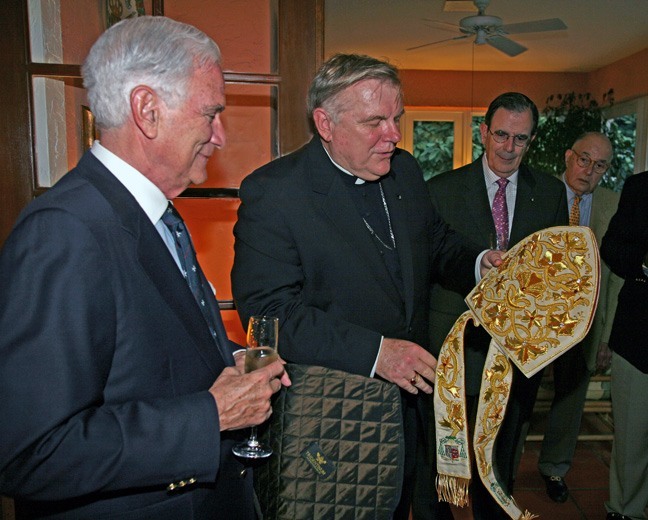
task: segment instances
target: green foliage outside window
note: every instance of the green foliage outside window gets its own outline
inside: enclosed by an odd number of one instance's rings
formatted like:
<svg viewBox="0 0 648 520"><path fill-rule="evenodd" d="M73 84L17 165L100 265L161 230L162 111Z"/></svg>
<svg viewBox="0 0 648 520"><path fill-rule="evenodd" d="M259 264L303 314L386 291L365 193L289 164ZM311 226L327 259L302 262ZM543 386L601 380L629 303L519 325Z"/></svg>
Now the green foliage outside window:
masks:
<svg viewBox="0 0 648 520"><path fill-rule="evenodd" d="M485 116L473 116L472 121L472 135L473 151L472 155L473 161L477 159L483 153L484 149L481 139L480 125L485 121Z"/></svg>
<svg viewBox="0 0 648 520"><path fill-rule="evenodd" d="M636 136L636 114L626 115L617 118L609 119L604 123L604 132L610 139L613 145L614 153L611 167L604 175L601 181L601 185L615 191L621 191L624 182L626 178L633 174L634 170L634 163Z"/></svg>
<svg viewBox="0 0 648 520"><path fill-rule="evenodd" d="M446 171L453 169L454 134L452 122L442 121L414 121L413 144L413 154L419 163L423 171L425 181L429 180L433 176Z"/></svg>

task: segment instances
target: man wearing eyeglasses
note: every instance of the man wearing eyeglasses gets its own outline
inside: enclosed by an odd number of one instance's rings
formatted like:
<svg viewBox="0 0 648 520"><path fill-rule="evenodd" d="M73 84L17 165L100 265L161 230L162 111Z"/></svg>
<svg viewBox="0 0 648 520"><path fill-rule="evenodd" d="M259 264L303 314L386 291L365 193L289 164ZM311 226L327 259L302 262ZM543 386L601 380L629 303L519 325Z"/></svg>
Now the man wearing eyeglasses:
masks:
<svg viewBox="0 0 648 520"><path fill-rule="evenodd" d="M591 374L608 370L611 362L611 351L607 348L617 303L617 299L623 280L610 272L606 264L602 263L599 302L591 329L581 343L556 360L552 365L555 391L548 418L538 464L538 468L545 481L548 495L554 502L564 503L570 495L564 479L570 468L576 446L584 404ZM565 153L566 168L563 177L566 188L571 225L589 226L600 243L619 202L619 193L597 186L609 167L614 152L609 139L600 132L588 132L579 137Z"/></svg>
<svg viewBox="0 0 648 520"><path fill-rule="evenodd" d="M428 186L433 205L450 226L464 235L482 250L491 248L508 249L533 232L549 227L568 224L568 214L564 184L557 178L531 171L522 162L536 134L538 119L538 109L526 95L508 91L491 102L480 130L485 153L470 165L432 177ZM516 450L523 426L531 415L540 381L541 373L528 380L515 368L508 407L497 441L496 450L497 471L505 491L511 492L515 472ZM483 370L490 338L483 328L474 328L469 326L465 338L465 373L468 421L471 431L474 425ZM461 297L436 284L432 288L430 314L430 331L432 354L437 356L444 340L456 320L468 307ZM487 519L508 518L482 484L477 472L473 469L470 491L473 519ZM454 511L455 518L463 518L469 511ZM415 518L428 518L424 511L415 511ZM424 488L416 494L424 496Z"/></svg>

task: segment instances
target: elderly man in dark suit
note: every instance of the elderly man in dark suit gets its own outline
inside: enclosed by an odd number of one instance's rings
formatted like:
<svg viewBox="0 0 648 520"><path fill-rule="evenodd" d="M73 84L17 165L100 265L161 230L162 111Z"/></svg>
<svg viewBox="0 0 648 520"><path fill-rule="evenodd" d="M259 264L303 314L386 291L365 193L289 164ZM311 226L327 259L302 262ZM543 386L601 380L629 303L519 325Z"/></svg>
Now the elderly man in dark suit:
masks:
<svg viewBox="0 0 648 520"><path fill-rule="evenodd" d="M241 204L235 231L235 260L232 275L233 293L243 322L252 314L269 313L280 317L280 348L283 357L292 362L324 366L366 376L377 376L402 387L406 444L405 485L395 517L408 519L417 444L417 424L424 420L421 397L432 392L436 361L427 349L429 285L440 279L465 295L475 284L477 248L467 247L461 237L451 231L429 204L421 169L411 155L395 146L401 138L398 121L403 113L402 91L396 68L369 56L337 55L325 63L312 82L309 93L309 113L317 134L303 149L268 164L246 177L240 188ZM499 260L499 253L491 251L483 257L482 266L485 270Z"/></svg>
<svg viewBox="0 0 648 520"><path fill-rule="evenodd" d="M239 347L228 340L213 293L196 260L186 228L169 202L190 184L205 181L207 159L226 142L220 116L226 102L218 46L198 29L161 17L143 17L121 22L104 33L92 48L83 68L84 82L102 137L70 172L22 213L0 256L0 444L0 493L15 497L17 518L63 518L176 519L256 518L251 475L230 451L234 441L245 436L246 427L264 422L270 415L270 397L288 380L279 361L248 375L235 366L233 352Z"/></svg>
<svg viewBox="0 0 648 520"><path fill-rule="evenodd" d="M648 503L648 379L648 171L628 177L625 183L617 209L604 236L601 247L601 256L613 272L625 280L619 296L609 344L613 352L611 385L612 407L614 418L614 438L610 469L610 499L606 504L608 520L625 520L645 518L645 513Z"/></svg>
<svg viewBox="0 0 648 520"><path fill-rule="evenodd" d="M538 112L534 103L522 93L510 92L501 95L491 102L479 131L486 152L474 162L458 169L435 176L428 183L429 193L434 207L451 227L469 239L480 249L491 247L507 249L533 232L548 227L568 224L568 218L565 187L559 179L532 171L522 163L524 156L535 137L538 121ZM497 441L497 467L501 481L507 491L511 489L515 462L515 449L524 423L531 414L540 381L541 373L528 380L515 368L510 399L505 419ZM430 328L432 353L437 353L456 319L467 307L460 295L447 291L441 284L434 284L431 295ZM469 328L466 333L465 364L468 422L474 421L483 368L490 338L482 328ZM475 477L471 486L472 511L475 518L492 519L506 516L482 485L480 479Z"/></svg>

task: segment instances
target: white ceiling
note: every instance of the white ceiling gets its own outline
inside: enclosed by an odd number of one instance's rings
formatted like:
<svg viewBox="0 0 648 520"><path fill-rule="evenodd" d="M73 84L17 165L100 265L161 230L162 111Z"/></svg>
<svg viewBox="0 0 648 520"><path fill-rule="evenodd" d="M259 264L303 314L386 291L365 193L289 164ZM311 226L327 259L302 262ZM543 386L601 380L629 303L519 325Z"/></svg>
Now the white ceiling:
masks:
<svg viewBox="0 0 648 520"><path fill-rule="evenodd" d="M595 70L648 47L648 0L491 0L484 14L501 17L506 24L554 18L559 18L568 26L567 30L559 31L510 35L509 38L527 47L527 51L515 57L510 57L488 45L474 45L471 38L437 44L410 51L407 48L456 36L462 33L442 29L436 24L425 19L458 25L460 19L476 12L444 12L444 0L325 0L325 52L326 58L337 52L351 52L367 54L388 60L401 69L504 71L581 72Z"/></svg>

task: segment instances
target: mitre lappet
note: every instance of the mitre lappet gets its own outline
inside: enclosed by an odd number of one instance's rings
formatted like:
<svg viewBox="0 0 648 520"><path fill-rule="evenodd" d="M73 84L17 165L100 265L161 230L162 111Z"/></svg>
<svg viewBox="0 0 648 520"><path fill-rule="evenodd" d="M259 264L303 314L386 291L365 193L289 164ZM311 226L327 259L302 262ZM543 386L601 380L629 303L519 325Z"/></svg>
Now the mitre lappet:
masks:
<svg viewBox="0 0 648 520"><path fill-rule="evenodd" d="M595 237L589 227L575 226L551 227L532 234L505 253L503 263L489 272L465 299L469 309L461 315L446 338L439 354L434 393L437 469L437 488L440 499L462 507L468 505L468 490L471 477L471 456L475 457L477 470L485 486L508 515L515 520L536 518L533 514L521 510L499 483L493 469L493 450L498 432L505 415L511 384L513 363L527 377L531 377L582 340L589 331L598 300L600 277L600 258ZM471 321L485 328L492 338L482 376L477 415L472 444L468 442L466 410L463 339L466 326Z"/></svg>

